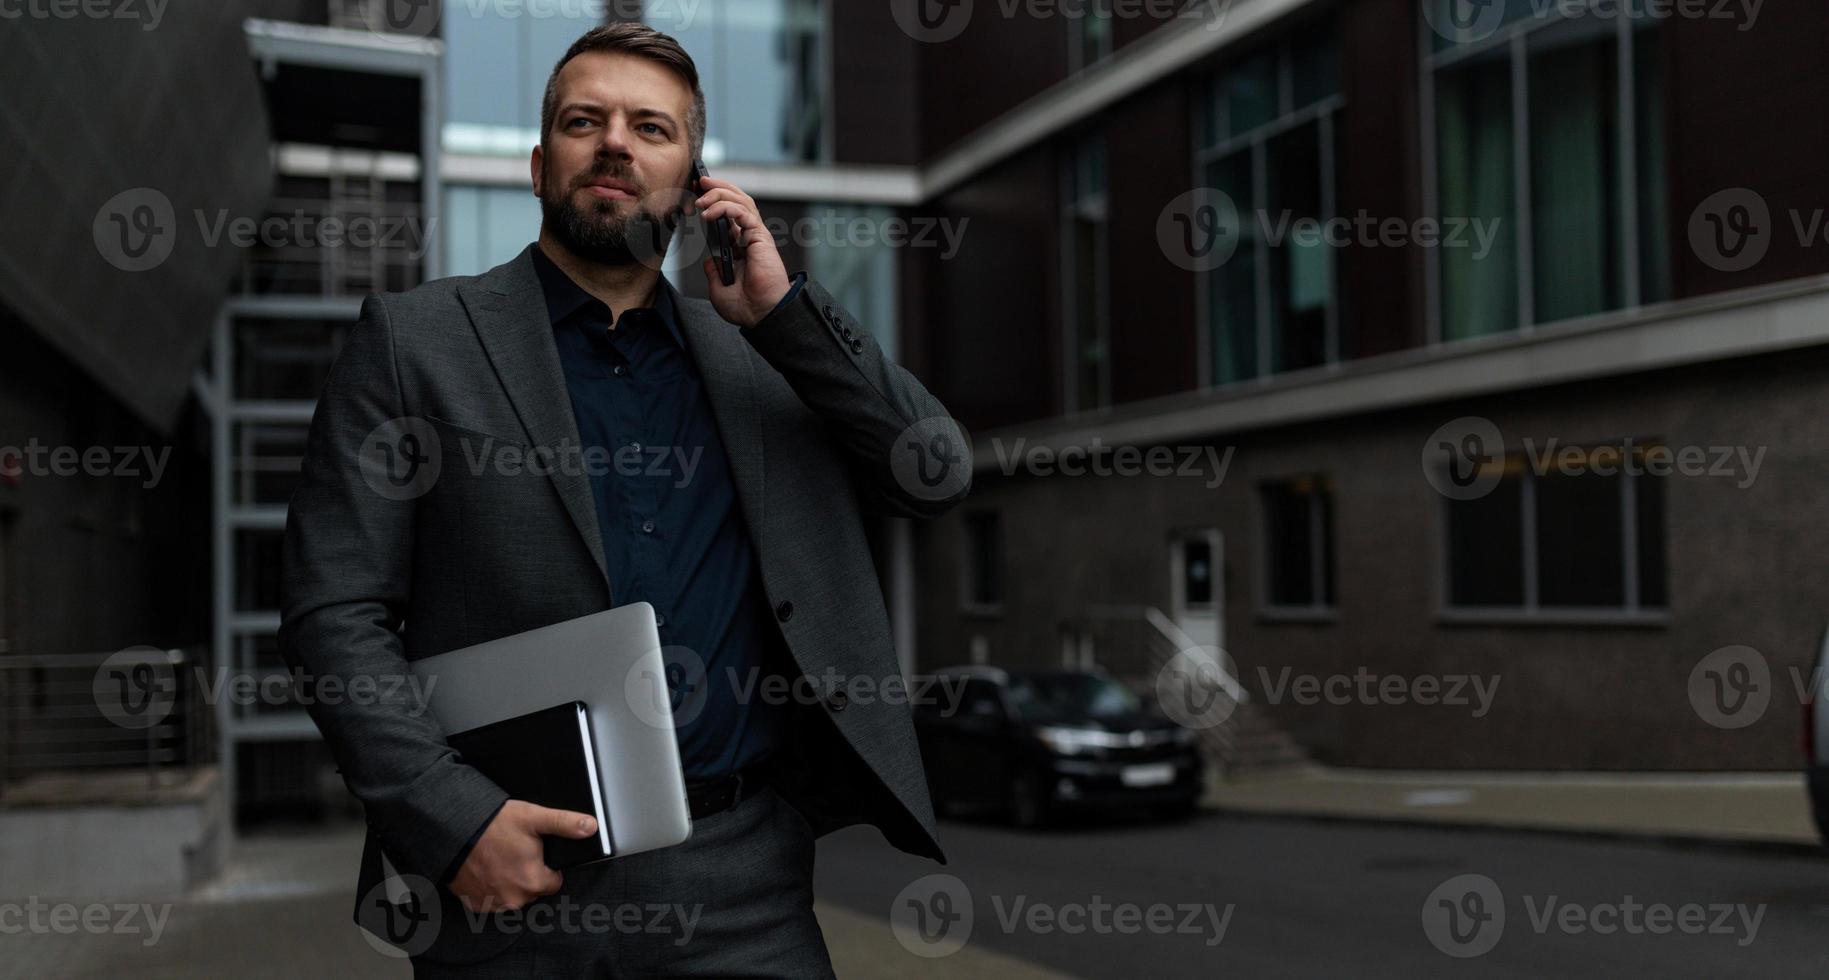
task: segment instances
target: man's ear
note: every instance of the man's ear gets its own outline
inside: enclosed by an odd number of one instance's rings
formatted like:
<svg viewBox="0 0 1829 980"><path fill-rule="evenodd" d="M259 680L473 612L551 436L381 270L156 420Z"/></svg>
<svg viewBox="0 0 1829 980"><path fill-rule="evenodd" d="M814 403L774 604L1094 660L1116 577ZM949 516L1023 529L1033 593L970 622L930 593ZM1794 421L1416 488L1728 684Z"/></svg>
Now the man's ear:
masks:
<svg viewBox="0 0 1829 980"><path fill-rule="evenodd" d="M542 144L536 144L532 151L530 163L532 184L535 196L540 197L543 193L543 171L544 153Z"/></svg>

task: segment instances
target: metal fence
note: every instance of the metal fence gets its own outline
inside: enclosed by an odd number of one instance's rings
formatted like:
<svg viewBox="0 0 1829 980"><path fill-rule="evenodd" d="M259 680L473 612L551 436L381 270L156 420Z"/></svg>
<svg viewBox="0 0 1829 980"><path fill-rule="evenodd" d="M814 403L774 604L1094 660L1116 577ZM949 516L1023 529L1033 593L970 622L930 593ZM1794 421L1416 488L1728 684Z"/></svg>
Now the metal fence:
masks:
<svg viewBox="0 0 1829 980"><path fill-rule="evenodd" d="M142 769L152 789L190 775L214 756L213 722L196 658L186 651L145 648L108 653L0 656L0 802L4 802L9 784L33 774Z"/></svg>

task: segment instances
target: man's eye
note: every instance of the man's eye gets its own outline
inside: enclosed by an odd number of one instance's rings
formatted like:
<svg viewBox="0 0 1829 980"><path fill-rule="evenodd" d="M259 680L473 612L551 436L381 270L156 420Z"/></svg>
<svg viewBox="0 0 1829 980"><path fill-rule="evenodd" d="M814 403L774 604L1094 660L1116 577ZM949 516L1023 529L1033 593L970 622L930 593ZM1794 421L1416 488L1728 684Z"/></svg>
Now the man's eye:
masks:
<svg viewBox="0 0 1829 980"><path fill-rule="evenodd" d="M665 134L664 128L657 124L653 123L645 123L637 128L644 130L650 130L661 135Z"/></svg>
<svg viewBox="0 0 1829 980"><path fill-rule="evenodd" d="M590 120L584 117L577 117L570 120L566 124L568 128L575 128L578 124L583 123L588 124Z"/></svg>

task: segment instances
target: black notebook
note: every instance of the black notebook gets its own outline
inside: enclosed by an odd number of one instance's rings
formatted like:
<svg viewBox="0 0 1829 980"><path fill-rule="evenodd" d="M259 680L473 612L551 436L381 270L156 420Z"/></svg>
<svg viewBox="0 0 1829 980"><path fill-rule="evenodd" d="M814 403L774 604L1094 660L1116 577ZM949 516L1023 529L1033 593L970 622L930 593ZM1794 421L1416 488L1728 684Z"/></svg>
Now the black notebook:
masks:
<svg viewBox="0 0 1829 980"><path fill-rule="evenodd" d="M582 839L544 836L544 859L547 866L559 870L610 857L613 852L585 703L571 702L448 736L448 741L466 763L482 772L513 798L546 807L591 814L597 818L597 835Z"/></svg>

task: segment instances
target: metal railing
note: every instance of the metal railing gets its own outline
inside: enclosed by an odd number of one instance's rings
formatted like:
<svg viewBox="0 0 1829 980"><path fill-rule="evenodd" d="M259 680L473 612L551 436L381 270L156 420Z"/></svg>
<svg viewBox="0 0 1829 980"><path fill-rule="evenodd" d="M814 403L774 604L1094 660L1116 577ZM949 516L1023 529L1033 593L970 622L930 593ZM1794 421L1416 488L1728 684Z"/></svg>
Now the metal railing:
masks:
<svg viewBox="0 0 1829 980"><path fill-rule="evenodd" d="M194 657L186 651L145 648L109 653L0 655L0 803L5 801L8 784L25 775L144 768L149 789L166 785L178 773L186 780L213 756L214 733L210 710Z"/></svg>

